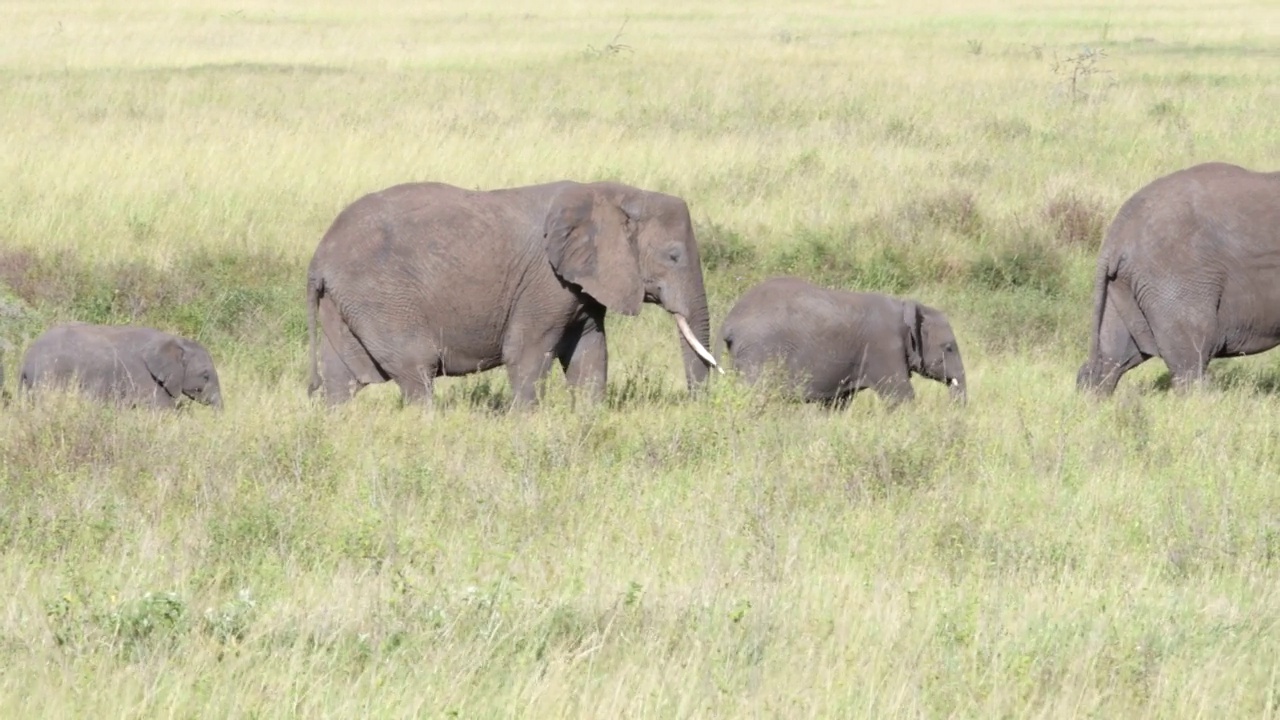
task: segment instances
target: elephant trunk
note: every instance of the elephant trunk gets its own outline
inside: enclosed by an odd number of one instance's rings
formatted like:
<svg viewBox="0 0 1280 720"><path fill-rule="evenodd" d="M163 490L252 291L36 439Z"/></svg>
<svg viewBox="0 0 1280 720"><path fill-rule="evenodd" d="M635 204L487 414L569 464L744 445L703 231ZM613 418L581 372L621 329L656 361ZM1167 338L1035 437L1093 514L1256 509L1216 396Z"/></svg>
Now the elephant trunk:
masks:
<svg viewBox="0 0 1280 720"><path fill-rule="evenodd" d="M681 340L682 353L688 387L691 391L705 383L711 367L715 367L719 372L723 372L710 350L710 321L705 294L699 293L692 304L685 307L666 307L674 316Z"/></svg>

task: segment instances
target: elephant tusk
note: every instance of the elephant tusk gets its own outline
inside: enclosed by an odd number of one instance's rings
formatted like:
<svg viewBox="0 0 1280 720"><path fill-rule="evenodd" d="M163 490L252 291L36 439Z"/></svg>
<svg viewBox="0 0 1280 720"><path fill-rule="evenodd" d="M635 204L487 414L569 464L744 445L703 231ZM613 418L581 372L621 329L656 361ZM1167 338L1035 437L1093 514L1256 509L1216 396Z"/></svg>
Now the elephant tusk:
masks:
<svg viewBox="0 0 1280 720"><path fill-rule="evenodd" d="M712 354L698 341L683 315L676 313L675 318L678 329L685 340L696 353L708 364L722 374L724 373L723 369L719 366Z"/></svg>
<svg viewBox="0 0 1280 720"><path fill-rule="evenodd" d="M958 387L959 383L958 378L952 378L949 384L953 387Z"/></svg>

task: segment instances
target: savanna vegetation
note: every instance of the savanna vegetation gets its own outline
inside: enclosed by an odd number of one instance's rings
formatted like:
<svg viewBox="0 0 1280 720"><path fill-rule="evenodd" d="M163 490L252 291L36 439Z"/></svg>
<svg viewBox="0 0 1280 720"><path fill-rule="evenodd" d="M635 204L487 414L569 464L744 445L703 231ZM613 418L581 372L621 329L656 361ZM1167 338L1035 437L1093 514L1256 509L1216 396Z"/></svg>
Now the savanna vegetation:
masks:
<svg viewBox="0 0 1280 720"><path fill-rule="evenodd" d="M1268 2L722 2L384 3L130 0L107 4L68 0L0 5L0 325L10 400L0 411L0 709L3 717L1276 717L1280 683L1280 353L1216 363L1208 387L1177 397L1159 360L1130 373L1109 401L1078 396L1074 376L1087 351L1093 260L1106 224L1123 199L1155 176L1204 160L1280 169L1280 7ZM334 215L361 194L411 179L495 188L558 179L612 179L685 197L694 213L715 325L746 286L772 274L795 273L825 284L911 295L948 313L966 356L970 403L954 408L941 385L917 381L917 402L889 413L870 393L835 414L716 376L704 398L687 399L673 323L657 309L610 319L611 387L602 406L574 404L555 374L536 413L510 414L503 372L440 381L434 412L402 407L394 385L376 386L334 411L306 398L305 264ZM65 395L32 404L12 391L22 348L50 323L69 320L147 324L201 340L218 360L227 409L166 414L105 408Z"/></svg>

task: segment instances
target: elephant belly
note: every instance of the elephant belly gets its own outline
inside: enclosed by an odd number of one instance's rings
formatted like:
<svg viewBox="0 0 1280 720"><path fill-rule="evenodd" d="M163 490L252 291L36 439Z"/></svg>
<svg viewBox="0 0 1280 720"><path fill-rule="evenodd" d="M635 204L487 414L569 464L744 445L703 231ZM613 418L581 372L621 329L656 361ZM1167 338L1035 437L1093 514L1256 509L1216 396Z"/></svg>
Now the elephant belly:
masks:
<svg viewBox="0 0 1280 720"><path fill-rule="evenodd" d="M852 375L852 369L846 360L821 356L794 349L788 349L784 352L779 352L772 357L785 357L785 363L789 380L803 391L806 400L831 400L848 394L855 389L856 383Z"/></svg>
<svg viewBox="0 0 1280 720"><path fill-rule="evenodd" d="M156 391L157 387L149 372L137 363L122 362L115 358L107 357L96 357L88 362L65 355L60 355L50 359L34 372L33 380L43 384L65 387L74 385L79 391L89 396L109 400L119 400L131 398L144 398Z"/></svg>
<svg viewBox="0 0 1280 720"><path fill-rule="evenodd" d="M1237 356L1261 353L1280 345L1280 283L1260 282L1234 283L1226 288L1219 303L1217 321L1221 339L1221 349L1218 356Z"/></svg>
<svg viewBox="0 0 1280 720"><path fill-rule="evenodd" d="M487 349L469 347L464 343L448 344L442 349L439 370L439 375L452 375L456 376L485 371L495 368L503 364L500 349Z"/></svg>
<svg viewBox="0 0 1280 720"><path fill-rule="evenodd" d="M1253 328L1244 328L1233 331L1228 331L1222 349L1218 352L1217 357L1245 356L1268 351L1280 344L1280 334L1273 329L1261 332Z"/></svg>
<svg viewBox="0 0 1280 720"><path fill-rule="evenodd" d="M807 362L802 359L794 359L790 364L792 377L805 382L806 394L814 399L832 397L840 393L847 383L848 378L847 367L841 368L828 363Z"/></svg>
<svg viewBox="0 0 1280 720"><path fill-rule="evenodd" d="M401 296L388 293L371 293L357 300L341 303L343 318L359 343L377 365L391 378L407 375L463 375L487 370L502 364L501 330L478 311L452 307L446 302L431 302L432 298L417 298L407 302Z"/></svg>
<svg viewBox="0 0 1280 720"><path fill-rule="evenodd" d="M458 376L492 369L503 364L501 334L481 323L456 323L430 332L429 347L438 359L437 374Z"/></svg>

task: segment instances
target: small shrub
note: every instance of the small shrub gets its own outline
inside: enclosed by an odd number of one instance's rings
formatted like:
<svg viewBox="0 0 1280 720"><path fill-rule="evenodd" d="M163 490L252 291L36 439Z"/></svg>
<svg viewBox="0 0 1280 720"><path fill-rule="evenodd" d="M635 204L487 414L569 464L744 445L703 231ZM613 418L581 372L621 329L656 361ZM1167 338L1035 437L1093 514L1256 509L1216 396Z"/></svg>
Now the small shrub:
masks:
<svg viewBox="0 0 1280 720"><path fill-rule="evenodd" d="M918 236L922 230L943 230L952 232L964 237L975 238L980 236L984 229L984 222L973 194L962 189L953 189L942 193L910 200L901 205L898 210L898 219L914 236Z"/></svg>
<svg viewBox="0 0 1280 720"><path fill-rule="evenodd" d="M175 592L155 593L147 592L139 599L123 602L105 613L102 619L118 650L132 656L156 644L171 641L184 630L187 618L187 605Z"/></svg>
<svg viewBox="0 0 1280 720"><path fill-rule="evenodd" d="M966 237L976 237L980 235L984 224L977 202L972 193L962 190L954 190L931 197L923 205L924 216L937 227L948 229Z"/></svg>
<svg viewBox="0 0 1280 720"><path fill-rule="evenodd" d="M139 598L117 602L112 598L107 604L91 593L68 592L44 603L46 621L57 645L67 651L77 653L105 649L118 653L126 660L136 660L141 654L177 641L189 628L186 602L174 592L157 593L147 592Z"/></svg>
<svg viewBox="0 0 1280 720"><path fill-rule="evenodd" d="M25 304L34 307L46 301L65 304L71 297L71 291L78 276L77 271L79 264L69 252L62 251L49 256L38 255L28 250L0 251L0 282Z"/></svg>
<svg viewBox="0 0 1280 720"><path fill-rule="evenodd" d="M1048 201L1042 209L1041 216L1051 229L1054 239L1061 245L1077 245L1092 248L1100 245L1108 220L1100 202L1080 196L1071 190L1060 194Z"/></svg>
<svg viewBox="0 0 1280 720"><path fill-rule="evenodd" d="M624 18L623 22L610 40L599 49L589 44L583 54L587 57L598 58L605 57L616 56L624 52L629 53L633 52L633 48L628 45L619 42L629 18Z"/></svg>
<svg viewBox="0 0 1280 720"><path fill-rule="evenodd" d="M257 604L248 588L239 591L236 598L227 602L216 608L208 608L204 614L201 627L206 634L223 644L241 642L245 637L256 613Z"/></svg>
<svg viewBox="0 0 1280 720"><path fill-rule="evenodd" d="M1056 55L1051 65L1051 72L1060 79L1061 84L1073 104L1089 99L1090 94L1087 90L1091 85L1091 81L1097 75L1110 73L1101 64L1108 54L1103 50L1083 46L1078 52L1061 57Z"/></svg>

